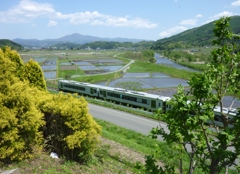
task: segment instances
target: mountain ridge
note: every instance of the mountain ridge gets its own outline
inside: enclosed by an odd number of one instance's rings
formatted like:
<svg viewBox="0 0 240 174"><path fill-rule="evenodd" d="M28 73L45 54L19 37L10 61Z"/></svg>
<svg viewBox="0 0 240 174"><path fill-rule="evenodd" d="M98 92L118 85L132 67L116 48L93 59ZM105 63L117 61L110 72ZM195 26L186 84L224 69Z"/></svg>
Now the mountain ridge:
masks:
<svg viewBox="0 0 240 174"><path fill-rule="evenodd" d="M185 48L200 47L212 45L212 42L214 38L214 32L213 34L214 25L215 21L213 21L208 23L201 26L184 31L180 33L167 38L160 39L155 42L151 48L151 49L158 50L166 50L180 48ZM240 16L232 16L230 20L230 27L234 34L240 34Z"/></svg>
<svg viewBox="0 0 240 174"><path fill-rule="evenodd" d="M13 49L17 50L21 50L22 48L22 46L18 44L17 43L12 41L8 39L0 39L0 48L7 46L11 47Z"/></svg>
<svg viewBox="0 0 240 174"><path fill-rule="evenodd" d="M45 39L41 40L37 39L24 39L18 38L11 40L25 47L48 47L54 44L65 43L84 44L93 42L98 41L106 41L125 42L137 42L144 41L144 39L138 39L120 38L121 37L113 38L103 38L95 36L88 35L84 35L77 33L72 33L74 34L66 35L65 36L55 39Z"/></svg>

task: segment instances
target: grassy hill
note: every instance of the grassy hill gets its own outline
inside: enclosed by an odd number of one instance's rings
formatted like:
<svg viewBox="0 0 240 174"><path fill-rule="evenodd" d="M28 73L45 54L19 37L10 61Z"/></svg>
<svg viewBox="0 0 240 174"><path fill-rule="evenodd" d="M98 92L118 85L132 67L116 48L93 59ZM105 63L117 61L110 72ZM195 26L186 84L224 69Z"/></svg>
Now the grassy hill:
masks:
<svg viewBox="0 0 240 174"><path fill-rule="evenodd" d="M213 30L214 28L214 23L215 21L209 23L199 27L188 30L176 35L172 36L171 37L158 40L155 43L151 48L155 50L162 50L180 48L185 48L200 47L212 45L212 41L214 38ZM240 34L240 16L232 16L230 22L230 27L235 34Z"/></svg>
<svg viewBox="0 0 240 174"><path fill-rule="evenodd" d="M6 39L0 39L0 48L5 47L3 46L8 46L15 50L21 50L23 47L20 45L10 40Z"/></svg>

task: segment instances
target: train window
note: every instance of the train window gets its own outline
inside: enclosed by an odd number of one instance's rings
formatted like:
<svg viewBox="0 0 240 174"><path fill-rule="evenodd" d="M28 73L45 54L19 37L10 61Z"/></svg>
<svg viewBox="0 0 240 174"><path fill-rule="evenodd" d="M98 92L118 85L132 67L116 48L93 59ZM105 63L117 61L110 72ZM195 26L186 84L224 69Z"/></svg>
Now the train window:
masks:
<svg viewBox="0 0 240 174"><path fill-rule="evenodd" d="M122 98L126 100L137 102L137 98L135 97L134 97L123 95Z"/></svg>
<svg viewBox="0 0 240 174"><path fill-rule="evenodd" d="M120 98L120 94L119 94L108 92L107 95L112 97L119 98Z"/></svg>
<svg viewBox="0 0 240 174"><path fill-rule="evenodd" d="M144 104L148 104L149 103L148 100L144 99L142 99L142 103Z"/></svg>
<svg viewBox="0 0 240 174"><path fill-rule="evenodd" d="M69 88L80 90L85 91L85 87L76 86L68 84L64 84L64 87Z"/></svg>
<svg viewBox="0 0 240 174"><path fill-rule="evenodd" d="M130 97L131 102L132 101L137 102L137 98L135 97Z"/></svg>

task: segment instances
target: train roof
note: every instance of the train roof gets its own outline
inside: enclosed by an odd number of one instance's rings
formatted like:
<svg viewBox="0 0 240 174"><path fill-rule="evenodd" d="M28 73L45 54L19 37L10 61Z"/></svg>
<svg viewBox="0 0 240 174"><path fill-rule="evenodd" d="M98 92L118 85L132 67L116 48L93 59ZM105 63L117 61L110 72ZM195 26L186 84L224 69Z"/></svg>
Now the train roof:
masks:
<svg viewBox="0 0 240 174"><path fill-rule="evenodd" d="M238 111L237 109L233 108L230 109L230 108L223 107L223 113L228 114L229 113L231 115L236 115ZM221 110L221 107L220 106L216 106L214 109L215 112L219 112L220 114Z"/></svg>
<svg viewBox="0 0 240 174"><path fill-rule="evenodd" d="M136 91L128 90L121 88L117 88L105 86L93 84L83 82L79 82L71 80L59 80L59 82L68 83L72 84L79 85L87 86L95 88L104 89L110 91L122 92L128 94L139 96L143 96L149 98L159 99L163 101L167 101L171 99L170 97L155 95L157 94L148 94L150 93Z"/></svg>

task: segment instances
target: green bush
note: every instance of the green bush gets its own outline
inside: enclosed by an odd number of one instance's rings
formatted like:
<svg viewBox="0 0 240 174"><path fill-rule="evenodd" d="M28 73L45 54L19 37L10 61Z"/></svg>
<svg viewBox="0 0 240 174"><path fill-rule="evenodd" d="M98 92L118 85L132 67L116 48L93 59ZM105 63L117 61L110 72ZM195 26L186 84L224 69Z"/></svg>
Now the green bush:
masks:
<svg viewBox="0 0 240 174"><path fill-rule="evenodd" d="M19 161L28 158L33 157L33 151L42 149L43 144L48 150L56 152L61 156L80 161L86 160L94 151L98 142L98 138L101 128L92 118L87 109L87 102L82 98L76 98L76 96L59 94L55 95L49 93L45 91L45 82L43 79L42 71L39 70L39 65L35 62L31 60L25 66L17 52L12 50L8 47L5 48L0 50L0 162L5 163L9 163L12 161Z"/></svg>
<svg viewBox="0 0 240 174"><path fill-rule="evenodd" d="M21 159L32 157L32 152L35 150L40 148L42 143L42 135L38 128L44 125L43 115L40 111L37 106L40 101L37 96L41 96L40 91L35 88L30 88L28 83L21 81L21 73L23 69L24 65L20 57L17 52L12 50L8 47L3 48L5 49L0 49L0 158L1 162L5 163L14 160L23 160Z"/></svg>
<svg viewBox="0 0 240 174"><path fill-rule="evenodd" d="M78 161L83 161L87 159L94 151L98 142L99 135L101 128L94 120L88 112L87 103L84 98L75 98L77 97L70 94L65 95L61 93L57 95L49 95L49 97L41 107L43 112L45 116L46 124L44 131L44 136L46 143L46 149L55 152L59 155L70 159Z"/></svg>

